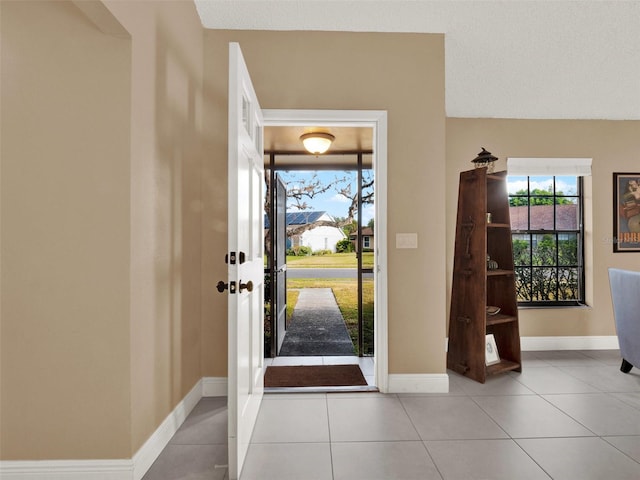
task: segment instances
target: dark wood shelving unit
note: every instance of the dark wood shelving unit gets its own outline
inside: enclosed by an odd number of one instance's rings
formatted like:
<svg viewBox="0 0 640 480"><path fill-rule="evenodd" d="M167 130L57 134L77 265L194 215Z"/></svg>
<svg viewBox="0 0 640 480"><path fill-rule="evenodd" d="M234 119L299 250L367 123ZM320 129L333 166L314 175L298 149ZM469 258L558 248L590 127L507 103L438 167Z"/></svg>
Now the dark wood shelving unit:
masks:
<svg viewBox="0 0 640 480"><path fill-rule="evenodd" d="M487 173L487 168L477 168L460 174L453 274L449 328L449 341L446 367L484 384L487 376L515 370L521 372L521 358L518 315L506 179L506 172ZM493 334L501 362L487 366L485 361L486 339L487 334ZM491 315L486 311L488 306L501 308L498 313ZM497 263L497 267L489 264L487 256Z"/></svg>

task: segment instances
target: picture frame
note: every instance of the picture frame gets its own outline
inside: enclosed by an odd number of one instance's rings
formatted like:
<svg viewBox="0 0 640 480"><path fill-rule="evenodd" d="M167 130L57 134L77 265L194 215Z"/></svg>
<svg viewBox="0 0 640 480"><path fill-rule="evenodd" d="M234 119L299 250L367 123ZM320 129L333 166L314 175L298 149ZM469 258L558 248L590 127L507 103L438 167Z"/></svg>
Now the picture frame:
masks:
<svg viewBox="0 0 640 480"><path fill-rule="evenodd" d="M485 351L485 362L486 366L494 365L495 364L500 363L500 359L494 335L492 334L486 334Z"/></svg>
<svg viewBox="0 0 640 480"><path fill-rule="evenodd" d="M632 252L640 252L640 173L625 173L613 172L613 253Z"/></svg>

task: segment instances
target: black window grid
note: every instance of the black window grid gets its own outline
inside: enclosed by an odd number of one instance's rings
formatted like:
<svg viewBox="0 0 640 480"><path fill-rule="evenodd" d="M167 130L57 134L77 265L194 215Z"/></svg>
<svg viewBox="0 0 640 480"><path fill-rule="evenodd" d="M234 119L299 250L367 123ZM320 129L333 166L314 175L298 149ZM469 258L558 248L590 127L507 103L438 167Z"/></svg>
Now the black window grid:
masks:
<svg viewBox="0 0 640 480"><path fill-rule="evenodd" d="M527 177L527 194L509 194L509 199L516 198L525 199L528 207L527 224L528 228L524 230L512 230L512 238L526 236L528 240L528 250L529 260L527 265L515 265L516 283L518 302L519 306L576 306L585 304L584 247L584 233L583 228L584 222L582 185L582 177L577 177L577 194L557 194L556 176L552 176L553 186L552 193L543 195L531 195L531 186L530 177ZM531 229L531 215L532 199L550 199L553 206L553 229ZM578 229L557 230L557 198L574 198L578 209ZM553 236L555 257L553 262L548 265L534 265L534 239L538 236ZM576 235L576 262L566 263L560 263L559 235ZM572 298L561 298L567 296L562 291L563 273L575 271L575 289ZM543 299L535 298L541 293L550 294L551 290L553 299L547 298ZM548 282L548 289L539 283L534 286L534 282L544 282Z"/></svg>

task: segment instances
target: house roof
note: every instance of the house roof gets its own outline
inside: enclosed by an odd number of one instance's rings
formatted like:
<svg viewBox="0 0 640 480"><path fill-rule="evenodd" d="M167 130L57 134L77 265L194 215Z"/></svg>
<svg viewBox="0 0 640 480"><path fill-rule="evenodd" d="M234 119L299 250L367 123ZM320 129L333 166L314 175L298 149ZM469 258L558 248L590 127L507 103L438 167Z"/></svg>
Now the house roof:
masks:
<svg viewBox="0 0 640 480"><path fill-rule="evenodd" d="M578 209L576 204L568 204L566 205L555 205L556 213L556 224L555 229L560 230L578 230ZM531 216L531 229L538 230L554 230L553 218L554 214L554 205L530 206ZM517 206L515 207L510 207L511 230L525 230L529 229L528 222L529 206Z"/></svg>
<svg viewBox="0 0 640 480"><path fill-rule="evenodd" d="M300 225L304 225L317 222L318 220L334 221L333 217L325 211L298 211L296 212L287 212L286 219L287 226ZM264 228L269 228L269 218L265 213L264 220Z"/></svg>
<svg viewBox="0 0 640 480"><path fill-rule="evenodd" d="M333 221L333 218L328 215L326 211L300 211L296 212L287 212L287 217L286 221L288 226L293 225L304 225L318 221L324 216L327 215L329 218L325 220Z"/></svg>
<svg viewBox="0 0 640 480"><path fill-rule="evenodd" d="M374 236L374 231L372 228L368 227L363 227L362 230L362 235L365 236ZM357 236L357 232L354 232L350 234L350 238L354 240Z"/></svg>

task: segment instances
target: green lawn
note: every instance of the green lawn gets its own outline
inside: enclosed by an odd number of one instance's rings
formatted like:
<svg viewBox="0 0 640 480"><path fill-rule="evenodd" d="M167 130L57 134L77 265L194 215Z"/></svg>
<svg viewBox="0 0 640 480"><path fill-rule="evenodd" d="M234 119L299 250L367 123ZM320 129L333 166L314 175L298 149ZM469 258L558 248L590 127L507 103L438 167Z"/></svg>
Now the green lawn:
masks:
<svg viewBox="0 0 640 480"><path fill-rule="evenodd" d="M357 262L356 253L341 253L322 255L296 256L287 256L287 268L357 268ZM374 260L373 252L363 252L363 268L373 268Z"/></svg>

